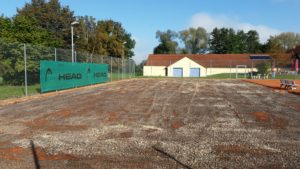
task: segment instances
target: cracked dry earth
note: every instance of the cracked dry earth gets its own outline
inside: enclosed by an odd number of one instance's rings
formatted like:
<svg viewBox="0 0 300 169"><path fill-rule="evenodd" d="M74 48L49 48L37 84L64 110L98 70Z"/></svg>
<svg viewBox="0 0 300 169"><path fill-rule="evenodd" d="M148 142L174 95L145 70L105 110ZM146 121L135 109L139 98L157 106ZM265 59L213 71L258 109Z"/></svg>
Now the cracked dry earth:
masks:
<svg viewBox="0 0 300 169"><path fill-rule="evenodd" d="M180 168L264 168L268 169L285 168L300 168L300 96L290 94L284 91L279 91L237 80L170 79L137 79L105 84L95 88L69 92L25 102L6 106L0 108L0 168L34 168L38 166L42 168L77 168L126 169L143 168L147 169Z"/></svg>

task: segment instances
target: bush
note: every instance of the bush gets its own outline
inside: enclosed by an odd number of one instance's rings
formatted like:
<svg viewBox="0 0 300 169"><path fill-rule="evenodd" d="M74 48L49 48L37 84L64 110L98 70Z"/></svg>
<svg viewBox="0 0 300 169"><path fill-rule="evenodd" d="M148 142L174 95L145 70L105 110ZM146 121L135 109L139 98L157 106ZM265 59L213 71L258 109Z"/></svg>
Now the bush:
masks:
<svg viewBox="0 0 300 169"><path fill-rule="evenodd" d="M271 69L271 64L268 62L264 62L262 63L261 63L257 65L258 73L263 74L269 74Z"/></svg>

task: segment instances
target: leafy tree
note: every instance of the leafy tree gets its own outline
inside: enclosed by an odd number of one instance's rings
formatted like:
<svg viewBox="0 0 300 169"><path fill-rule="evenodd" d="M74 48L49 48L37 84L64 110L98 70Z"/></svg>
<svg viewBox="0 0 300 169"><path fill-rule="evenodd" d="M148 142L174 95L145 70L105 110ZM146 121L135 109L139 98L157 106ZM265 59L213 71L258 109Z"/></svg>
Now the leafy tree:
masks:
<svg viewBox="0 0 300 169"><path fill-rule="evenodd" d="M224 53L223 54L227 53L226 43L225 39L226 40L228 32L228 30L224 28L220 29L216 28L212 31L211 36L211 37L209 41L210 49L212 53L220 54Z"/></svg>
<svg viewBox="0 0 300 169"><path fill-rule="evenodd" d="M131 34L127 33L125 29L123 28L121 23L113 21L114 20L107 20L105 21L98 21L95 32L96 39L95 46L95 50L97 54L108 56L119 57L125 57L129 58L133 56L134 54L132 50L133 49L135 45L135 41L131 38Z"/></svg>
<svg viewBox="0 0 300 169"><path fill-rule="evenodd" d="M24 83L24 44L16 42L12 43L8 43L2 40L0 40L0 51L0 56L1 64L3 65L5 69L3 73L3 78L6 83L16 85L20 85ZM53 50L50 48L45 47L36 45L30 45L26 44L27 52L27 64L28 80L28 84L32 84L40 82L39 81L39 61L43 59L44 60L48 60L53 59Z"/></svg>
<svg viewBox="0 0 300 169"><path fill-rule="evenodd" d="M5 40L9 42L9 41L12 42L10 41L15 41L13 37L13 34L11 30L13 29L13 23L11 18L3 17L5 16L0 16L0 38L3 40Z"/></svg>
<svg viewBox="0 0 300 169"><path fill-rule="evenodd" d="M291 49L298 45L300 45L300 34L291 32L286 32L279 34L280 35L270 37L269 41L273 41L277 43L285 50Z"/></svg>
<svg viewBox="0 0 300 169"><path fill-rule="evenodd" d="M177 37L177 33L171 30L167 30L166 32L157 31L156 36L157 40L158 38L160 43L157 47L154 48L154 54L175 54L178 46L178 44L175 40Z"/></svg>
<svg viewBox="0 0 300 169"><path fill-rule="evenodd" d="M28 20L33 19L35 24L33 26L42 28L49 32L49 37L44 40L53 46L58 47L70 47L71 42L70 35L70 25L75 19L74 12L70 10L68 6L62 6L58 0L49 0L48 2L44 0L32 0L31 3L26 3L23 8L17 10L16 18L20 17L24 17Z"/></svg>
<svg viewBox="0 0 300 169"><path fill-rule="evenodd" d="M49 37L50 35L48 31L40 27L36 26L36 22L34 18L29 18L25 16L18 16L14 18L13 23L13 27L12 31L14 35L13 36L14 39L19 42L23 43L27 43L45 45L53 45L52 42L53 41L45 41L50 38Z"/></svg>
<svg viewBox="0 0 300 169"><path fill-rule="evenodd" d="M95 32L97 25L96 19L94 17L90 16L83 16L85 17L80 17L78 18L79 26L76 27L75 31L75 35L79 35L78 36L74 36L77 49L77 50L84 51L88 51L92 56L95 52L95 49L97 44L96 41L97 41ZM77 37L79 38L76 38Z"/></svg>
<svg viewBox="0 0 300 169"><path fill-rule="evenodd" d="M185 50L182 51L194 54L200 53L204 53L207 49L208 41L208 37L207 33L205 29L201 27L196 28L198 29L192 28L187 29L189 30L184 30L179 33L180 34L180 38L183 42L185 45Z"/></svg>
<svg viewBox="0 0 300 169"><path fill-rule="evenodd" d="M246 35L246 52L251 53L256 53L261 52L261 46L262 46L259 41L259 36L258 32L254 30L250 30Z"/></svg>
<svg viewBox="0 0 300 169"><path fill-rule="evenodd" d="M271 37L268 41L266 45L267 53L269 53L276 62L277 67L286 65L290 61L290 57L287 57L285 48L282 45L279 39L278 39Z"/></svg>
<svg viewBox="0 0 300 169"><path fill-rule="evenodd" d="M216 28L211 32L211 37L209 41L210 47L210 51L213 53L221 54L240 53L255 53L260 52L261 46L259 42L259 36L257 32L253 30L251 30L246 33L243 30L235 31L231 28L229 29L225 28L221 28L221 29Z"/></svg>

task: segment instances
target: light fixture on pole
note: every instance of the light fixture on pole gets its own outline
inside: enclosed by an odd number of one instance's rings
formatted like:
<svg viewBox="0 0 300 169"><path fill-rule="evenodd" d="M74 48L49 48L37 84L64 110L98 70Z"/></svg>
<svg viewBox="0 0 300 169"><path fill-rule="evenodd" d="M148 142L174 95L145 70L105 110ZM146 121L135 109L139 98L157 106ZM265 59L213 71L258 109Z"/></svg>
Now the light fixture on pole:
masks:
<svg viewBox="0 0 300 169"><path fill-rule="evenodd" d="M74 62L74 42L73 33L74 35L73 25L79 24L79 22L75 21L71 23L71 40L72 54L72 62Z"/></svg>

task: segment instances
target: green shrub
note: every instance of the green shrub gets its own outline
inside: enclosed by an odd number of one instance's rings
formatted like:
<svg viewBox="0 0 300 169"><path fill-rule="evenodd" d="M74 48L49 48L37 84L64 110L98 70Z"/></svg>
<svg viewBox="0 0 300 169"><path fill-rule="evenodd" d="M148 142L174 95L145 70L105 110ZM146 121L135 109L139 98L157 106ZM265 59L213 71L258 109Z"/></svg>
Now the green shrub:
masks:
<svg viewBox="0 0 300 169"><path fill-rule="evenodd" d="M257 65L258 73L263 74L269 74L271 69L271 64L268 62L264 62L262 63L261 63Z"/></svg>

